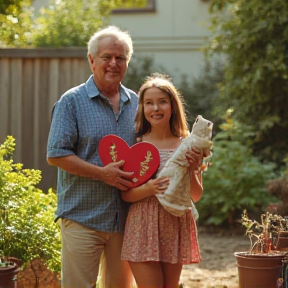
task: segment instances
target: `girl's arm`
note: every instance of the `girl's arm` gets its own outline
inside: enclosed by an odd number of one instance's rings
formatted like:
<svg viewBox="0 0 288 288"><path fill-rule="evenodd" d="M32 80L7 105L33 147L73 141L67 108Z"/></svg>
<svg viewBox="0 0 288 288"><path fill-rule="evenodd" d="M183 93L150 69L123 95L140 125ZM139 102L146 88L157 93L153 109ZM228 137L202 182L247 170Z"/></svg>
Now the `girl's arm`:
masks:
<svg viewBox="0 0 288 288"><path fill-rule="evenodd" d="M190 195L194 203L200 200L202 196L203 191L202 180L202 176L200 167L201 167L203 159L203 151L196 148L192 148L192 149L187 151L186 156L187 159L190 166L189 171L190 169Z"/></svg>
<svg viewBox="0 0 288 288"><path fill-rule="evenodd" d="M201 199L203 191L202 180L202 172L197 170L195 171L191 171L190 176L190 195L194 203L198 202Z"/></svg>
<svg viewBox="0 0 288 288"><path fill-rule="evenodd" d="M134 188L132 188L126 191L121 191L121 196L124 201L129 202L135 202L156 194L163 194L168 187L169 185L170 179L165 177L159 177L161 178L151 179L149 181L142 185Z"/></svg>

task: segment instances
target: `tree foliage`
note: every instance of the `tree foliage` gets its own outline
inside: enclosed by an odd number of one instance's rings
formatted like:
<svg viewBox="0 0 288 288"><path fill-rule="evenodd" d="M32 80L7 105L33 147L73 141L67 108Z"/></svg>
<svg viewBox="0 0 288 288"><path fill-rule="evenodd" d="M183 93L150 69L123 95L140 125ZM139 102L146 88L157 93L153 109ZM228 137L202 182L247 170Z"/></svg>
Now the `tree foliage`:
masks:
<svg viewBox="0 0 288 288"><path fill-rule="evenodd" d="M8 15L16 9L20 9L21 7L21 1L17 0L0 0L0 14L7 15Z"/></svg>
<svg viewBox="0 0 288 288"><path fill-rule="evenodd" d="M288 0L276 0L265 2L258 0L214 0L211 7L214 12L222 9L222 13L216 13L212 20L215 36L211 42L211 48L213 52L225 54L226 58L226 64L223 83L220 87L220 97L217 109L218 114L224 114L227 109L233 109L234 117L243 123L254 126L257 136L257 141L254 146L254 152L265 158L281 163L286 153L286 144L288 140L288 120L286 114L288 87Z"/></svg>
<svg viewBox="0 0 288 288"><path fill-rule="evenodd" d="M35 30L32 41L33 45L39 47L56 47L79 46L86 46L90 36L96 32L105 22L106 18L114 7L114 2L105 0L85 0L87 1L77 0L72 1L66 0L56 1L47 8L41 10L41 14L35 21Z"/></svg>
<svg viewBox="0 0 288 288"><path fill-rule="evenodd" d="M29 33L31 30L31 21L32 11L31 6L32 0L0 0L0 47L25 47L28 45Z"/></svg>

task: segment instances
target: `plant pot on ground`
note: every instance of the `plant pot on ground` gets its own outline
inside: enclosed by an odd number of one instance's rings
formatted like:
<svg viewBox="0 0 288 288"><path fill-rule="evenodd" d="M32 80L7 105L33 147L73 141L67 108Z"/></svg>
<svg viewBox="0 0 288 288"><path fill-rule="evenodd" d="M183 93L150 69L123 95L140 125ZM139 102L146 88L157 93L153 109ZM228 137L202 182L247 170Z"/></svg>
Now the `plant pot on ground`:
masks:
<svg viewBox="0 0 288 288"><path fill-rule="evenodd" d="M278 288L283 282L282 267L283 269L282 262L284 257L283 253L275 253L271 254L265 253L268 255L262 254L252 254L245 252L234 252L237 261L239 282L239 288L261 287L262 288Z"/></svg>
<svg viewBox="0 0 288 288"><path fill-rule="evenodd" d="M283 263L287 253L286 249L281 249L284 247L280 247L280 235L288 231L288 223L286 219L279 215L270 213L269 212L262 214L260 223L254 220L249 219L246 211L244 211L241 221L242 225L246 228L246 234L249 236L251 245L249 251L245 252L235 252L234 254L237 260L239 283L239 288L261 287L262 288L277 288L281 286L285 277L283 273Z"/></svg>
<svg viewBox="0 0 288 288"><path fill-rule="evenodd" d="M0 145L0 243L0 254L2 266L7 258L10 262L7 267L0 267L0 271L7 271L19 266L24 267L27 263L36 258L42 259L52 271L60 271L60 255L61 243L59 229L54 222L54 212L56 205L56 194L50 189L47 194L35 187L41 180L41 171L32 169L24 169L22 164L13 162L13 153L15 149L15 140L12 136L8 136L5 142ZM12 264L15 258L19 259L17 265ZM2 276L0 278L0 288L2 288L1 284ZM21 260L21 265L18 264Z"/></svg>
<svg viewBox="0 0 288 288"><path fill-rule="evenodd" d="M268 181L267 184L267 189L269 193L277 198L278 198L279 202L275 206L276 213L283 216L283 217L288 216L288 170L282 177Z"/></svg>
<svg viewBox="0 0 288 288"><path fill-rule="evenodd" d="M0 260L0 288L15 288L17 287L16 283L17 279L17 274L19 273L22 262L19 259L11 257L1 257Z"/></svg>

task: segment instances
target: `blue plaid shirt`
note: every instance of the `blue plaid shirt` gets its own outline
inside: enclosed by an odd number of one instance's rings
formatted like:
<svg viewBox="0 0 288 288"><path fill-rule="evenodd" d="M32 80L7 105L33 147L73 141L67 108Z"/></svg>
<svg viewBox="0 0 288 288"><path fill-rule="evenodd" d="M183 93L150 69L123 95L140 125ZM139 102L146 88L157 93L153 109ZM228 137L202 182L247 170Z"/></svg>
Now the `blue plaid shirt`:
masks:
<svg viewBox="0 0 288 288"><path fill-rule="evenodd" d="M66 92L54 106L51 126L48 140L47 151L47 157L58 157L72 155L76 155L82 159L92 164L99 166L103 166L98 154L98 145L101 138L108 134L114 134L119 136L123 139L131 146L135 143L134 124L135 113L138 105L138 97L133 91L126 88L120 83L120 112L116 116L108 100L100 95L98 90L91 75L87 82L73 88ZM104 182L76 176L68 173L58 167L58 183L57 190L58 202L56 214L56 220L59 218L67 218L73 220L93 229L109 232L123 231L127 212L128 214L129 204L122 200L118 189L104 183Z"/></svg>

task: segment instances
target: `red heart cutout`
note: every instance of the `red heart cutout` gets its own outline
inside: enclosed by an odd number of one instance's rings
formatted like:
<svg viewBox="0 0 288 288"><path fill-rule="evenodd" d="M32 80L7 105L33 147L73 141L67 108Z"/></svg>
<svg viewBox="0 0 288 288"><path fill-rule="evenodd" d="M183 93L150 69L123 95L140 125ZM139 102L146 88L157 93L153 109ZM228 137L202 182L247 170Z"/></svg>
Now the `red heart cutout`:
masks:
<svg viewBox="0 0 288 288"><path fill-rule="evenodd" d="M115 135L107 135L102 138L99 143L98 150L100 158L104 166L112 162L117 162L121 160L125 160L125 164L122 167L123 171L130 172L134 171L134 176L133 180L134 184L133 187L136 187L148 181L156 172L159 166L160 162L160 155L158 150L153 144L146 142L140 142L136 144L131 147L121 138Z"/></svg>

